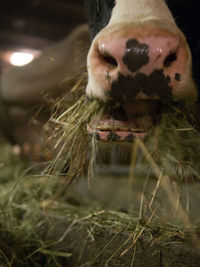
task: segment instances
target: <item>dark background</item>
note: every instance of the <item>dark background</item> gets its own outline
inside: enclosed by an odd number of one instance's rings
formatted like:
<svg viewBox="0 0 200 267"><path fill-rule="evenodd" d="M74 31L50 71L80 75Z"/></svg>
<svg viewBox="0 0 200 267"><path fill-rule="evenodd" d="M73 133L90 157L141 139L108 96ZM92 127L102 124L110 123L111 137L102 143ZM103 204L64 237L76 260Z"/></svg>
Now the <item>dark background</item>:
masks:
<svg viewBox="0 0 200 267"><path fill-rule="evenodd" d="M6 54L9 52L16 51L22 49L32 49L37 51L41 51L45 47L63 38L77 25L86 22L85 9L83 5L83 0L0 0L0 69L6 65ZM198 69L199 69L200 47L200 21L199 0L166 0L179 26L185 34L192 50L193 58ZM89 0L93 2L98 0Z"/></svg>
<svg viewBox="0 0 200 267"><path fill-rule="evenodd" d="M0 69L6 65L6 54L10 52L25 49L32 49L38 51L42 50L45 47L63 38L77 25L86 22L85 12L82 0L10 0L1 0L0 3Z"/></svg>

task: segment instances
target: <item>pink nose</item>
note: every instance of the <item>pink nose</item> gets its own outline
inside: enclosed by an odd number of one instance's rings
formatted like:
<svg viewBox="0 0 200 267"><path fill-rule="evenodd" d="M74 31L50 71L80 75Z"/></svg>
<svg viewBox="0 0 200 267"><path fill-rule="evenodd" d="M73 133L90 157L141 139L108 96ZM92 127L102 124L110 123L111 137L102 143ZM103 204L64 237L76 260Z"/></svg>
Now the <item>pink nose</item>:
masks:
<svg viewBox="0 0 200 267"><path fill-rule="evenodd" d="M179 83L183 77L188 58L188 53L184 41L178 36L173 35L169 33L161 34L155 33L157 34L146 35L142 35L138 37L130 36L132 37L114 36L103 36L99 38L96 47L96 51L93 55L95 58L94 68L99 70L95 74L99 76L99 80L103 80L107 79L107 83L106 90L110 90L112 89L110 85L118 79L119 75L123 75L125 77L133 77L140 73L148 77L153 73L158 70L163 73L163 77L167 77L170 86Z"/></svg>
<svg viewBox="0 0 200 267"><path fill-rule="evenodd" d="M98 48L99 50L99 63L101 67L107 69L113 77L119 72L123 74L127 74L134 73L138 71L141 71L149 75L153 70L158 69L168 70L169 69L168 73L173 74L177 69L177 65L185 65L185 59L180 50L180 43L179 39L173 36L169 37L164 37L156 36L154 37L133 38L129 39L125 38L118 39L114 39L100 40Z"/></svg>

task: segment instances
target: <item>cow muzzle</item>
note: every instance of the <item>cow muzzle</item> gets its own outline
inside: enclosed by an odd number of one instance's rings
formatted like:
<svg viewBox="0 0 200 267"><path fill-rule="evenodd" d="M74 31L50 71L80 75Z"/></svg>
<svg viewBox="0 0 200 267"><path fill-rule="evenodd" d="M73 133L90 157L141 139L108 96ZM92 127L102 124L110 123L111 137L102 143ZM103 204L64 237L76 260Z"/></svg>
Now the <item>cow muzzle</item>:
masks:
<svg viewBox="0 0 200 267"><path fill-rule="evenodd" d="M152 127L159 123L162 113L163 105L168 102L176 101L182 99L196 99L196 89L192 80L191 73L191 59L190 52L185 39L181 34L172 34L165 30L150 27L142 29L140 28L124 33L114 33L110 35L101 35L95 39L88 56L88 69L89 79L86 91L87 95L91 98L97 98L107 103L105 111L102 117L97 121L96 119L87 126L90 133L96 133L97 138L103 141L132 141L134 137L144 138Z"/></svg>

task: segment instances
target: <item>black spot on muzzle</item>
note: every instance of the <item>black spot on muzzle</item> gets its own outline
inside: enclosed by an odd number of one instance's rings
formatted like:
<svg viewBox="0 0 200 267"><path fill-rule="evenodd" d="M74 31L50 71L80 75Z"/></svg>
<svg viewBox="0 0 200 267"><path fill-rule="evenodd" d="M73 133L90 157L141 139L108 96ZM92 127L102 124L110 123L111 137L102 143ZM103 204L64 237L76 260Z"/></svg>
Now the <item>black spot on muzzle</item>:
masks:
<svg viewBox="0 0 200 267"><path fill-rule="evenodd" d="M141 43L140 43L135 39L129 39L126 44L126 52L124 58L123 56L123 61L126 66L128 67L129 71L134 72L140 69L140 68L148 63L150 59L148 54L149 52L149 46L145 44Z"/></svg>
<svg viewBox="0 0 200 267"><path fill-rule="evenodd" d="M169 86L170 81L170 77L164 75L163 70L155 70L149 75L144 74L146 73L138 73L134 76L129 75L125 76L123 74L119 73L118 75L118 79L113 82L111 86L110 96L109 94L110 99L115 101L118 102L134 99L139 93L143 93L145 95L149 97L155 97L155 96L162 100L171 100L172 96L172 89L170 85Z"/></svg>

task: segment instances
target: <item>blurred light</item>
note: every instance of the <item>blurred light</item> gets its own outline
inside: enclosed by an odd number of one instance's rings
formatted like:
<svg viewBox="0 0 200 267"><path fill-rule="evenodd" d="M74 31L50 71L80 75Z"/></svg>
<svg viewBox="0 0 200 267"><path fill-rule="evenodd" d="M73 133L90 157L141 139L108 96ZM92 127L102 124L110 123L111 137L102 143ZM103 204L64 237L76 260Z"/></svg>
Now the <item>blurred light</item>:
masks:
<svg viewBox="0 0 200 267"><path fill-rule="evenodd" d="M10 59L10 63L15 66L21 66L25 65L29 63L33 60L34 56L32 53L19 52L15 52L11 54Z"/></svg>

